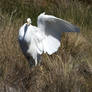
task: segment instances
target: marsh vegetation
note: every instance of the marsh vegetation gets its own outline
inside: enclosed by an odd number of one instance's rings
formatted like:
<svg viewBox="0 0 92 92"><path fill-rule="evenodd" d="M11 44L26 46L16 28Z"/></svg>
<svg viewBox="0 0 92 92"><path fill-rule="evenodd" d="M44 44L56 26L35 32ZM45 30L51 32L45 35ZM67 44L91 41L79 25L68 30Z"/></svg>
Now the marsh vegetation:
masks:
<svg viewBox="0 0 92 92"><path fill-rule="evenodd" d="M92 5L91 0L88 0L91 3L87 3L87 0L37 0L0 0L0 92L92 92ZM33 67L35 68L30 68L30 67L26 59L23 55L19 46L18 41L18 31L21 25L22 25L26 22L26 18L29 17L32 19L32 24L36 26L37 16L41 13L45 11L48 14L54 15L58 17L66 20L80 27L80 33L63 33L61 42L61 46L58 51L58 52L50 56L46 55L48 54L43 54L42 57L42 62L41 66Z"/></svg>

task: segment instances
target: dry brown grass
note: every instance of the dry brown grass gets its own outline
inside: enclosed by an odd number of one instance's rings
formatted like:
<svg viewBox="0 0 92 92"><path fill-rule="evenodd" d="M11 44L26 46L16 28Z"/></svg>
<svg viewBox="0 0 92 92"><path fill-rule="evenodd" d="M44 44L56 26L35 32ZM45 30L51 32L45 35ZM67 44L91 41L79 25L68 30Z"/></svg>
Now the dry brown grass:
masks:
<svg viewBox="0 0 92 92"><path fill-rule="evenodd" d="M77 34L78 33L65 33L62 35L61 46L58 52L50 56L49 56L46 54L45 53L42 57L42 65L40 66L35 67L31 69L29 66L27 61L20 50L17 38L18 34L18 30L22 22L19 21L21 20L14 21L16 22L11 23L7 20L2 28L2 30L0 30L0 82L1 80L0 87L0 92L91 92L92 90L92 82L91 84L92 78L92 68L90 64L89 63L89 57L90 55L88 54L89 50L90 46L91 47L87 40L85 39L81 33Z"/></svg>

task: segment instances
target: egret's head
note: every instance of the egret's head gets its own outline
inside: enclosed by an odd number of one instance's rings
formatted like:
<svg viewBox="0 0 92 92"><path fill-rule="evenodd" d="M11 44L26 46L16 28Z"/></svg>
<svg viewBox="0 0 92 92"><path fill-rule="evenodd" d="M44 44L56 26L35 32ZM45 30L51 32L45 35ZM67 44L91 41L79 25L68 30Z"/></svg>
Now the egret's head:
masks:
<svg viewBox="0 0 92 92"><path fill-rule="evenodd" d="M30 25L31 23L31 19L29 18L27 18L27 25Z"/></svg>

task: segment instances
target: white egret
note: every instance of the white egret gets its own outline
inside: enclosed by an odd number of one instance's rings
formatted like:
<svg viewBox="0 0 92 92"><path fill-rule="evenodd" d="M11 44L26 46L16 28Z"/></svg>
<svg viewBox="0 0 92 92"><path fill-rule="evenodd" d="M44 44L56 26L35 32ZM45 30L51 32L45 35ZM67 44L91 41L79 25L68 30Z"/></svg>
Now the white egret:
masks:
<svg viewBox="0 0 92 92"><path fill-rule="evenodd" d="M19 33L18 39L19 39L20 46L22 50L24 55L25 55L31 65L32 61L31 57L32 57L34 61L34 63L35 67L38 63L39 60L40 62L40 57L42 53L46 53L50 55L51 55L57 51L60 46L60 44L61 36L62 32L80 32L79 28L72 24L66 21L51 15L46 15L45 13L41 13L38 17L37 23L37 27L36 27L32 25L31 24L31 19L29 18L27 19L27 23L26 23L20 28Z"/></svg>

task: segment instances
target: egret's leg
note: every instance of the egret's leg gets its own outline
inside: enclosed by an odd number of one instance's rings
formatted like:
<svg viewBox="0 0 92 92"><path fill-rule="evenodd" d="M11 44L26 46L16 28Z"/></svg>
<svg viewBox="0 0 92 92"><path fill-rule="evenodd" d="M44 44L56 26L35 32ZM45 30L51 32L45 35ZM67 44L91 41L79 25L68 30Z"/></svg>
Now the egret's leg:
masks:
<svg viewBox="0 0 92 92"><path fill-rule="evenodd" d="M34 67L35 65L35 61L31 58L29 61L30 67Z"/></svg>
<svg viewBox="0 0 92 92"><path fill-rule="evenodd" d="M38 62L39 67L40 66L42 61L41 58Z"/></svg>
<svg viewBox="0 0 92 92"><path fill-rule="evenodd" d="M37 59L35 59L35 66L37 66Z"/></svg>
<svg viewBox="0 0 92 92"><path fill-rule="evenodd" d="M38 65L40 65L42 60L41 59L41 55L38 54L37 57Z"/></svg>

